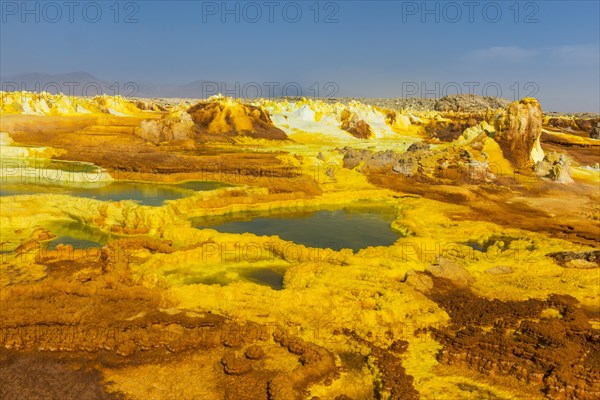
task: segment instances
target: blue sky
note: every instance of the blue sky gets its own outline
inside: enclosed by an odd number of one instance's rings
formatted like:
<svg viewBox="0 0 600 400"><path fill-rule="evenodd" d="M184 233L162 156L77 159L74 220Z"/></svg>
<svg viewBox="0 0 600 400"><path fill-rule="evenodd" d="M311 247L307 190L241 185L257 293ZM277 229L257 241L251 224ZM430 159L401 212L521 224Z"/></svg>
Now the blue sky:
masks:
<svg viewBox="0 0 600 400"><path fill-rule="evenodd" d="M339 90L338 95L381 97L428 97L457 92L495 95L499 91L504 97L513 98L535 93L546 110L600 112L600 10L598 1L495 1L476 1L470 10L463 0L455 2L359 1L276 1L266 5L265 1L247 2L226 2L230 14L222 15L224 2L183 1L179 2L154 1L120 2L117 16L114 1L96 2L81 1L70 16L62 1L56 1L62 16L44 2L27 2L29 14L22 15L23 3L2 1L1 50L0 64L2 76L33 72L56 74L83 70L105 80L181 84L200 79L246 83L251 82L316 82L321 88L328 82L335 82ZM124 23L129 14L133 23ZM103 14L96 18L98 8ZM296 18L298 8L303 14Z"/></svg>

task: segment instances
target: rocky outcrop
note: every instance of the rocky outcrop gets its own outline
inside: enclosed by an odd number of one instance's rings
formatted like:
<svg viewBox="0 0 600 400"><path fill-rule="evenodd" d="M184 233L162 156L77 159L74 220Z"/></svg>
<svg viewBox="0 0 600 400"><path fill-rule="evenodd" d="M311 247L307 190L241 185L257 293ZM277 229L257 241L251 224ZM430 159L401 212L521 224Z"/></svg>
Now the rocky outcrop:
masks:
<svg viewBox="0 0 600 400"><path fill-rule="evenodd" d="M519 168L531 168L535 162L543 160L544 154L539 141L542 128L542 111L539 102L533 98L525 98L518 102L513 102L495 116L494 121L494 125L496 132L494 138L498 143L502 149L505 158L510 161Z"/></svg>
<svg viewBox="0 0 600 400"><path fill-rule="evenodd" d="M253 360L259 360L265 357L265 353L263 349L258 345L251 345L245 352L244 354L248 359Z"/></svg>
<svg viewBox="0 0 600 400"><path fill-rule="evenodd" d="M540 162L536 163L537 174L542 177L547 178L555 182L564 183L572 183L573 181L571 174L570 161L569 157L564 154L553 152L544 157L544 159Z"/></svg>
<svg viewBox="0 0 600 400"><path fill-rule="evenodd" d="M451 142L459 138L466 129L473 127L485 120L486 115L482 113L476 114L454 113L449 113L442 119L432 119L424 126L425 132L427 132L429 138L436 139L443 142Z"/></svg>
<svg viewBox="0 0 600 400"><path fill-rule="evenodd" d="M0 132L0 146L8 146L12 144L13 142L13 141L8 132Z"/></svg>
<svg viewBox="0 0 600 400"><path fill-rule="evenodd" d="M491 97L485 97L467 94L461 94L459 95L445 96L436 101L434 108L437 111L473 112L484 111L490 109L504 108L509 104L509 100L501 98Z"/></svg>
<svg viewBox="0 0 600 400"><path fill-rule="evenodd" d="M368 150L362 149L355 149L347 146L342 149L338 149L339 152L343 154L343 164L344 168L354 169L356 167L362 162L368 160L372 157L372 153Z"/></svg>
<svg viewBox="0 0 600 400"><path fill-rule="evenodd" d="M422 151L426 150L425 151L430 149L430 145L428 143L422 142L416 142L414 143L413 143L408 147L407 152L411 153L412 152Z"/></svg>
<svg viewBox="0 0 600 400"><path fill-rule="evenodd" d="M474 156L476 150L468 150L459 145L454 145L447 148L435 149L430 149L426 143L418 143L410 146L406 152L400 153L389 150L381 151L373 153L367 150L346 147L338 150L344 155L342 164L346 168L353 169L360 166L360 172L367 174L397 174L413 180L434 183L467 182L471 183L492 181L496 178L488 162L479 160Z"/></svg>
<svg viewBox="0 0 600 400"><path fill-rule="evenodd" d="M233 350L227 350L222 357L221 362L223 364L224 372L229 375L242 375L248 372L252 369L251 363L246 359L242 357L238 357Z"/></svg>
<svg viewBox="0 0 600 400"><path fill-rule="evenodd" d="M160 111L162 112L167 110L164 106L153 101L145 100L141 99L136 101L135 100L135 104L140 110L149 111Z"/></svg>
<svg viewBox="0 0 600 400"><path fill-rule="evenodd" d="M341 97L332 97L322 98L322 101L331 104L338 103L346 105L352 102L358 101L364 104L386 109L395 110L428 111L434 110L439 111L477 112L506 107L511 102L508 99L476 95L474 94L457 94L455 95L450 95L439 98L427 98L411 97L407 96L394 98L363 98ZM294 102L302 101L303 97L293 96L288 96L276 100Z"/></svg>
<svg viewBox="0 0 600 400"><path fill-rule="evenodd" d="M596 268L600 268L600 250L594 250L590 251L576 252L571 251L555 252L547 254L545 255L553 259L560 265L563 267L569 267L570 263L579 261L583 261L587 264L588 263Z"/></svg>
<svg viewBox="0 0 600 400"><path fill-rule="evenodd" d="M599 140L600 138L600 122L595 125L590 132L590 138Z"/></svg>
<svg viewBox="0 0 600 400"><path fill-rule="evenodd" d="M543 124L552 128L571 133L581 132L586 134L592 132L595 127L600 128L600 119L597 115L591 114L556 115L555 116L552 112L551 115L547 115Z"/></svg>
<svg viewBox="0 0 600 400"><path fill-rule="evenodd" d="M350 133L355 137L361 139L367 139L375 137L375 134L369 125L365 120L359 118L357 114L344 108L341 115L341 129L342 129Z"/></svg>
<svg viewBox="0 0 600 400"><path fill-rule="evenodd" d="M275 127L267 111L260 107L255 106L233 101L229 99L206 102L202 102L195 105L187 110L195 125L194 129L197 135L209 135L209 137L223 136L227 137L242 136L248 136L254 138L277 140L283 140L287 139L287 135L280 129Z"/></svg>
<svg viewBox="0 0 600 400"><path fill-rule="evenodd" d="M182 140L191 138L194 124L190 115L184 112L176 112L164 118L157 120L150 120L142 121L139 127L135 129L135 134L140 137L148 141L156 144L167 141Z"/></svg>
<svg viewBox="0 0 600 400"><path fill-rule="evenodd" d="M290 372L277 375L274 379L269 382L268 389L269 399L278 400L299 400L305 398L303 394L308 386L329 377L331 377L336 373L337 369L334 356L331 352L324 348L315 344L307 342L297 337L291 336L282 330L276 330L273 334L273 338L276 343L285 348L291 353L299 355L301 365Z"/></svg>
<svg viewBox="0 0 600 400"><path fill-rule="evenodd" d="M465 287L471 284L474 280L466 269L462 266L449 260L440 257L438 261L435 263L426 267L425 272L435 277L447 279L459 287Z"/></svg>

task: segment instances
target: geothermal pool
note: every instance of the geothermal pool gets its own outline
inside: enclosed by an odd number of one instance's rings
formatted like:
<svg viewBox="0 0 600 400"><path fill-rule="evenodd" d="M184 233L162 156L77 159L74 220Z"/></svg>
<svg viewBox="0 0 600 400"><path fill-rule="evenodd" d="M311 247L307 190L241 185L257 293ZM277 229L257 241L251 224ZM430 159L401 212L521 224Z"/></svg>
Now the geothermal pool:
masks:
<svg viewBox="0 0 600 400"><path fill-rule="evenodd" d="M285 268L283 267L279 268L275 267L267 268L262 268L229 268L228 270L208 275L202 274L191 274L183 279L180 283L188 285L193 284L217 285L224 286L239 281L251 282L260 285L268 286L275 290L282 290ZM174 274L181 274L181 271L175 271L164 275L168 276Z"/></svg>
<svg viewBox="0 0 600 400"><path fill-rule="evenodd" d="M80 222L74 221L65 222L61 221L48 224L44 226L57 237L45 243L48 250L55 250L57 245L61 244L66 245L71 245L76 249L81 249L98 248L103 246L110 240L116 238L111 234L103 231L97 228L92 227Z"/></svg>
<svg viewBox="0 0 600 400"><path fill-rule="evenodd" d="M197 191L206 191L228 186L218 182L196 181L189 181L176 184L162 184L127 181L117 181L101 186L97 184L59 185L47 185L34 182L23 182L21 178L5 179L0 186L0 196L7 196L41 194L62 194L77 197L93 198L103 201L111 201L132 200L148 206L160 206L167 200L175 200L193 195Z"/></svg>
<svg viewBox="0 0 600 400"><path fill-rule="evenodd" d="M330 248L336 250L347 248L351 249L355 252L370 246L390 246L401 236L392 230L390 225L395 220L395 211L393 207L356 205L342 209L334 210L322 210L311 212L270 214L271 215L241 215L229 216L218 219L196 218L192 219L193 225L198 228L210 228L225 233L251 233L261 236L278 236L282 239L315 248Z"/></svg>

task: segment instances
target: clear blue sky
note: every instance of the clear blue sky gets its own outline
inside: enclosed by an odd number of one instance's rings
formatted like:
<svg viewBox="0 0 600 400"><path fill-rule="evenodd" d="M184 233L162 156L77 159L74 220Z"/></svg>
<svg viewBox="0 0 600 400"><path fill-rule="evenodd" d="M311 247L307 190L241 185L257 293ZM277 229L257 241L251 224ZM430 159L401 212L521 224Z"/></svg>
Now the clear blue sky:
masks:
<svg viewBox="0 0 600 400"><path fill-rule="evenodd" d="M494 95L497 87L505 98L521 97L535 90L545 110L600 112L600 10L598 1L538 1L534 2L480 1L470 9L463 0L451 2L361 1L318 2L319 16L315 16L315 1L276 1L272 7L260 2L228 2L227 6L234 14L221 15L223 2L183 1L179 2L155 1L119 2L119 14L115 15L114 1L94 2L80 1L69 22L70 10L57 1L62 15L58 18L56 9L43 2L28 2L31 13L23 15L22 2L2 1L1 50L1 76L33 72L56 74L83 70L105 80L181 84L200 79L246 82L317 82L322 86L327 82L336 82L340 95L380 97L429 96L457 91L468 92L470 84L476 94L483 94L483 86L487 84L487 94ZM98 7L103 15L93 24ZM123 23L131 13L135 23ZM298 7L303 13L294 24ZM424 6L433 12L423 16ZM256 8L263 14L257 18ZM332 23L324 23L328 15Z"/></svg>

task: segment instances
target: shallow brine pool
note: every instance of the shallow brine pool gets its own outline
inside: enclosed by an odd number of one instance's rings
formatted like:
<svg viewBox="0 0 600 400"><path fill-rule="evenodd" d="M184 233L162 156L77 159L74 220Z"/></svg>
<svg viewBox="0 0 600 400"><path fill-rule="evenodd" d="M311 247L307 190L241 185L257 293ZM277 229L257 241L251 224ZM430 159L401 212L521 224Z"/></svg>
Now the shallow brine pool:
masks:
<svg viewBox="0 0 600 400"><path fill-rule="evenodd" d="M127 181L117 181L103 185L93 184L62 185L44 184L37 182L24 182L21 178L15 179L5 179L0 186L0 196L7 196L41 194L62 194L76 197L93 198L103 201L111 201L132 200L148 206L161 206L167 200L174 200L190 196L199 191L213 190L228 186L219 182L199 181L191 181L174 184L164 184Z"/></svg>
<svg viewBox="0 0 600 400"><path fill-rule="evenodd" d="M261 236L278 236L282 239L315 248L328 248L336 250L347 248L357 251L370 246L390 246L401 236L390 228L396 216L395 210L392 206L354 205L343 209L331 210L322 210L310 212L280 213L267 215L263 214L246 214L213 218L200 217L192 219L193 225L198 228L210 228L225 233L251 233Z"/></svg>

